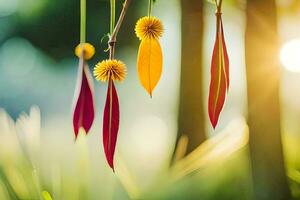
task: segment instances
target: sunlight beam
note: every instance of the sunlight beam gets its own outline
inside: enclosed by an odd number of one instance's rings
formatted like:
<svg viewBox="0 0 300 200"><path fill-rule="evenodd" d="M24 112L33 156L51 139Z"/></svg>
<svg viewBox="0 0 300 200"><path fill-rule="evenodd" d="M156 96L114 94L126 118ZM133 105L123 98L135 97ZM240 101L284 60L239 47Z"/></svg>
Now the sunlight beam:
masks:
<svg viewBox="0 0 300 200"><path fill-rule="evenodd" d="M281 49L280 54L280 60L285 69L292 72L300 73L300 38L298 39L294 39L289 41L285 43Z"/></svg>

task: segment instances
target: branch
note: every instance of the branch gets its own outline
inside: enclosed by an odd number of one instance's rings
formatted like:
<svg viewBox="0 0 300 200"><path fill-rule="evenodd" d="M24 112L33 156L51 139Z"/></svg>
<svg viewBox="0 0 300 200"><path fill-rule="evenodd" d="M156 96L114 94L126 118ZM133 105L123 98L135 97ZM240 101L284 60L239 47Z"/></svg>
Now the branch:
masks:
<svg viewBox="0 0 300 200"><path fill-rule="evenodd" d="M112 59L114 59L114 54L116 41L118 33L122 24L127 11L131 0L125 0L124 5L123 3L123 8L120 15L117 23L112 34L111 33L110 39L108 43L110 52L109 58Z"/></svg>

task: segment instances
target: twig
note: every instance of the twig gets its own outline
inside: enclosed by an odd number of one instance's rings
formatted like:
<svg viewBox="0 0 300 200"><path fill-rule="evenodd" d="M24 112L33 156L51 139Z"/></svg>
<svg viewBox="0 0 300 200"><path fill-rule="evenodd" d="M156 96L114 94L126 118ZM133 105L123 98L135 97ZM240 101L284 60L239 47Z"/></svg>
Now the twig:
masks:
<svg viewBox="0 0 300 200"><path fill-rule="evenodd" d="M110 54L109 57L110 59L114 59L115 46L118 33L122 24L130 3L132 1L130 0L125 0L124 5L123 3L123 8L120 15L117 23L112 34L111 34L109 42L108 42Z"/></svg>

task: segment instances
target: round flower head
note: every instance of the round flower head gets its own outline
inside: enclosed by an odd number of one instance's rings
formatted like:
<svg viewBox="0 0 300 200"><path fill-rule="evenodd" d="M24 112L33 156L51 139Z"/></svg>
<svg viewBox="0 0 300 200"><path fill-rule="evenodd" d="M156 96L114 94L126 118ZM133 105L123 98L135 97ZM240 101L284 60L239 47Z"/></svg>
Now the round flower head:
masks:
<svg viewBox="0 0 300 200"><path fill-rule="evenodd" d="M94 69L94 75L96 79L96 80L106 82L104 81L108 81L110 78L115 81L120 81L120 82L124 80L126 76L127 70L125 64L121 61L117 60L113 59L115 60L105 60L96 64L95 68Z"/></svg>
<svg viewBox="0 0 300 200"><path fill-rule="evenodd" d="M137 36L140 40L147 39L157 39L162 36L163 30L163 26L161 22L158 18L146 16L138 20L137 24L136 22L135 32Z"/></svg>
<svg viewBox="0 0 300 200"><path fill-rule="evenodd" d="M95 53L95 49L94 46L89 43L80 43L80 44L76 46L75 51L75 55L80 58L82 55L83 52L83 58L86 60L88 60L92 58Z"/></svg>

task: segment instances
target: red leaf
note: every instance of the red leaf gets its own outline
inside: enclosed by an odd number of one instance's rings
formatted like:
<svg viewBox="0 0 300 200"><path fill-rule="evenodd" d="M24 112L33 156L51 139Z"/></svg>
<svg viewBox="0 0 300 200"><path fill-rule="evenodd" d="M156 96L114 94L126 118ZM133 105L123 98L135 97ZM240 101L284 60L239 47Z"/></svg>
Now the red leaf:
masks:
<svg viewBox="0 0 300 200"><path fill-rule="evenodd" d="M94 119L94 111L93 90L93 85L91 75L88 66L84 60L80 58L79 65L77 82L77 86L75 92L75 99L76 103L73 115L73 126L75 135L75 139L77 138L79 129L82 127L85 130L86 134L87 134L91 127Z"/></svg>
<svg viewBox="0 0 300 200"><path fill-rule="evenodd" d="M221 17L217 15L217 33L213 53L211 65L211 77L209 97L208 106L209 115L212 126L215 128L218 122L219 116L221 111L222 111L229 86L229 60L226 46L224 37L222 21Z"/></svg>
<svg viewBox="0 0 300 200"><path fill-rule="evenodd" d="M115 88L114 83L111 79L108 85L107 96L104 110L103 123L103 141L104 149L107 161L110 167L114 170L114 156L117 139L118 132L119 128L119 105L118 96Z"/></svg>
<svg viewBox="0 0 300 200"><path fill-rule="evenodd" d="M227 93L229 88L230 82L229 67L229 59L226 45L224 36L223 25L222 19L220 19L221 27L221 28L222 44L224 56L225 71L226 75L227 91Z"/></svg>

